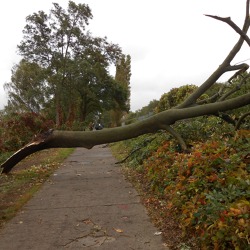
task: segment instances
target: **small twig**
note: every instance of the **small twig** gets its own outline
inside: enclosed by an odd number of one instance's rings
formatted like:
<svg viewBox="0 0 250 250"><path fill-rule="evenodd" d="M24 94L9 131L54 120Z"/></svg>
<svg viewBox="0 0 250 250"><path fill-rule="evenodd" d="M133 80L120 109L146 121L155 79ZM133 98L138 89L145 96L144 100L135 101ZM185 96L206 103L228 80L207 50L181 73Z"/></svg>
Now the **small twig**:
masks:
<svg viewBox="0 0 250 250"><path fill-rule="evenodd" d="M195 103L198 105L206 104L207 103L211 103L215 102L220 95L220 92L216 93L214 95L203 100L201 100Z"/></svg>
<svg viewBox="0 0 250 250"><path fill-rule="evenodd" d="M121 164L125 162L128 158L136 152L144 147L149 143L153 141L156 137L154 137L149 139L147 138L146 140L142 142L142 145L132 150L125 158L120 161L119 161L114 164Z"/></svg>
<svg viewBox="0 0 250 250"><path fill-rule="evenodd" d="M121 164L125 162L129 157L139 150L145 146L140 146L142 147L139 147L131 151L125 158L120 161L119 161L114 164Z"/></svg>
<svg viewBox="0 0 250 250"><path fill-rule="evenodd" d="M248 74L247 76L243 78L240 82L241 83L236 84L234 88L230 90L223 95L219 99L218 101L223 101L228 97L238 91L242 86L242 85L246 83L246 80L250 77Z"/></svg>
<svg viewBox="0 0 250 250"><path fill-rule="evenodd" d="M248 0L247 0L246 5L246 7L245 20L246 18L245 23L248 19L249 21L249 11L250 1Z"/></svg>
<svg viewBox="0 0 250 250"><path fill-rule="evenodd" d="M195 103L198 105L206 104L216 102L218 98L218 97L222 96L223 92L226 87L225 85L224 85L220 87L219 91L215 93L215 94L210 97L207 98L203 100L201 100Z"/></svg>

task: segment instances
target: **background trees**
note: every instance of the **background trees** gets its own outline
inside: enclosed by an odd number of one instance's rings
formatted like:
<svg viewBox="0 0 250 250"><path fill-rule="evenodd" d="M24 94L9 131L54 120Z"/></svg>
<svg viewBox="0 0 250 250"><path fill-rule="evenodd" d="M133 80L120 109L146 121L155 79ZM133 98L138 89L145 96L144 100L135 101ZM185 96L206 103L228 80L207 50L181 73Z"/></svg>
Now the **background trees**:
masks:
<svg viewBox="0 0 250 250"><path fill-rule="evenodd" d="M124 56L119 46L108 42L107 38L95 37L86 29L90 19L92 19L92 14L90 8L85 4L76 4L70 0L66 11L58 4L54 3L48 15L44 11L40 11L31 15L26 18L27 23L23 31L24 35L23 39L18 46L19 53L23 58L20 63L13 68L11 82L5 86L9 93L10 100L9 105L15 106L20 110L24 111L28 110L38 112L47 108L46 112L54 118L58 127L60 127L64 124L71 127L74 122L86 122L93 119L95 114L111 109L115 106L123 110L127 107L128 101L128 90L116 82L109 72L109 68L111 64L115 64L118 60L123 60Z"/></svg>
<svg viewBox="0 0 250 250"><path fill-rule="evenodd" d="M131 68L131 58L128 54L128 56L123 55L117 62L116 66L116 70L115 79L117 82L120 88L127 94L126 96L126 100L121 96L117 96L115 102L115 104L113 110L112 109L110 113L111 119L111 126L113 127L120 126L122 117L128 113L130 109L130 88Z"/></svg>
<svg viewBox="0 0 250 250"><path fill-rule="evenodd" d="M8 91L9 95L8 108L17 111L28 112L32 112L39 113L45 106L49 99L50 93L49 89L47 88L45 80L46 78L45 72L39 65L35 63L29 62L23 59L19 64L13 67L12 72L11 82L5 84L5 87Z"/></svg>
<svg viewBox="0 0 250 250"><path fill-rule="evenodd" d="M178 88L174 88L169 91L169 92L162 95L159 102L157 106L157 112L160 112L174 107L181 103L186 98L198 88L197 86L193 85L185 85Z"/></svg>

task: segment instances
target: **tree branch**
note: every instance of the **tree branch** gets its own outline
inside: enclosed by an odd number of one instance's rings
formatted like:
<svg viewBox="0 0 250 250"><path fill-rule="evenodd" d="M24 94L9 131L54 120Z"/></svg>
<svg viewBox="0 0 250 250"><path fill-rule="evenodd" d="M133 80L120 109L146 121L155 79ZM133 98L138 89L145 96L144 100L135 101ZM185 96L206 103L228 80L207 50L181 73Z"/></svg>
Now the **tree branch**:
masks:
<svg viewBox="0 0 250 250"><path fill-rule="evenodd" d="M218 92L213 95L212 96L205 99L197 102L196 104L199 105L207 104L210 103L215 102L218 98L219 97L221 96L225 87L224 86L220 88Z"/></svg>
<svg viewBox="0 0 250 250"><path fill-rule="evenodd" d="M249 65L245 63L237 65L235 65L231 66L231 65L225 68L226 72L231 71L238 70L240 71L238 71L228 80L229 82L236 77L241 74L245 72L249 67Z"/></svg>
<svg viewBox="0 0 250 250"><path fill-rule="evenodd" d="M249 22L249 11L250 7L249 9L250 5L250 0L247 0L246 3L246 7L245 20L245 24L248 20Z"/></svg>
<svg viewBox="0 0 250 250"><path fill-rule="evenodd" d="M246 83L246 80L250 77L248 74L248 76L243 78L238 85L237 83L234 88L228 91L221 96L218 101L223 101L231 95L238 91L241 87L242 85ZM232 78L231 76L230 80ZM236 73L238 73L237 71Z"/></svg>
<svg viewBox="0 0 250 250"><path fill-rule="evenodd" d="M228 18L221 18L216 16L206 15L227 23L240 35L239 39L222 63L204 83L180 105L175 108L161 112L144 120L127 126L110 129L105 129L98 131L89 131L85 132L81 131L65 131L51 130L44 134L15 153L1 165L2 173L8 173L16 164L27 156L37 151L48 148L67 148L84 147L89 149L96 145L124 140L134 138L144 134L157 132L159 130L164 129L171 133L180 143L185 150L186 145L182 138L171 126L173 124L177 121L206 115L214 115L225 111L239 108L250 104L250 93L241 96L226 100L224 96L222 101L201 105L197 105L198 98L203 94L227 71L239 70L230 79L230 81L249 68L247 64L231 66L232 61L241 48L245 40L249 45L249 37L246 35L250 25L249 10L250 0L247 0L246 5L246 14L244 24L242 30ZM241 117L237 125L240 126L241 121L250 113L248 113ZM227 98L231 94L230 92L225 94Z"/></svg>
<svg viewBox="0 0 250 250"><path fill-rule="evenodd" d="M136 152L142 148L143 148L143 146L139 146L141 147L138 147L134 149L123 159L115 163L116 164L122 164L123 163L131 156Z"/></svg>
<svg viewBox="0 0 250 250"><path fill-rule="evenodd" d="M192 94L181 104L176 108L185 108L190 106L194 104L200 96L206 92L226 71L227 73L227 68L230 67L230 64L234 58L241 48L245 40L241 35L239 39L237 42L234 46L233 48L226 57L222 63L206 81ZM247 0L246 9L246 14L244 23L242 31L245 35L246 34L248 30L250 25L249 12L249 2L250 0ZM228 69L233 69L231 68L230 68Z"/></svg>
<svg viewBox="0 0 250 250"><path fill-rule="evenodd" d="M171 126L167 125L163 125L161 126L162 128L163 129L167 131L171 134L172 134L174 138L178 141L180 145L182 150L185 151L187 151L187 146L185 142L179 133L172 128Z"/></svg>
<svg viewBox="0 0 250 250"><path fill-rule="evenodd" d="M217 16L205 14L205 16L213 18L221 21L226 23L234 29L240 36L244 38L244 39L248 44L250 47L250 40L248 36L247 36L245 32L244 32L232 21L230 17L226 17L224 18Z"/></svg>
<svg viewBox="0 0 250 250"><path fill-rule="evenodd" d="M155 138L147 139L141 143L143 144L139 146L134 149L123 159L115 163L115 164L119 164L123 163L131 156L136 152L146 146L148 142L149 143L151 142L157 137L153 137Z"/></svg>
<svg viewBox="0 0 250 250"><path fill-rule="evenodd" d="M172 109L164 111L141 121L128 125L111 129L105 129L98 131L64 131L52 130L38 138L15 153L1 165L3 169L2 173L8 173L16 164L27 156L37 151L48 148L67 148L84 147L89 149L96 145L119 141L134 138L144 134L157 132L159 130L175 123L176 121L206 115L212 115L216 113L234 109L250 104L250 93L221 102L212 103L183 109Z"/></svg>

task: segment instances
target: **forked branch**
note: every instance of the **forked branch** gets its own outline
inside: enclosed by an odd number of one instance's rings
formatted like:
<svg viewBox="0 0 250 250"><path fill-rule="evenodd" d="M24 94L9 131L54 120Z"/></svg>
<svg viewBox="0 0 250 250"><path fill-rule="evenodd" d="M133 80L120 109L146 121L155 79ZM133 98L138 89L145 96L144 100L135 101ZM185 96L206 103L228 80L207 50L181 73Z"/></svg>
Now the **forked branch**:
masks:
<svg viewBox="0 0 250 250"><path fill-rule="evenodd" d="M7 173L21 160L30 154L43 149L50 148L67 148L84 147L89 149L96 145L120 141L137 137L144 134L154 133L173 124L177 121L185 119L197 117L205 115L211 115L216 113L234 109L250 104L250 93L226 101L213 103L182 109L172 109L161 112L144 120L126 126L109 129L105 129L98 131L58 131L56 130L52 131L40 139L27 145L12 156L8 160L2 164L3 173Z"/></svg>
<svg viewBox="0 0 250 250"><path fill-rule="evenodd" d="M181 104L177 107L180 108L185 108L195 104L200 97L211 87L212 87L219 78L225 73L229 71L236 70L240 70L244 68L248 68L248 64L243 64L234 66L230 66L232 61L240 50L246 38L248 41L247 35L246 35L250 25L249 10L249 2L250 0L246 0L246 12L244 24L242 30L240 31L241 35L239 39L232 49L221 64L207 80L192 94ZM224 18L219 17L215 18L220 20ZM210 15L206 15L214 18L215 16Z"/></svg>
<svg viewBox="0 0 250 250"><path fill-rule="evenodd" d="M205 16L213 18L221 21L226 23L234 29L240 36L244 38L244 39L248 44L250 47L250 40L246 33L241 30L231 19L230 17L225 17L225 18L217 16L211 15L206 14Z"/></svg>

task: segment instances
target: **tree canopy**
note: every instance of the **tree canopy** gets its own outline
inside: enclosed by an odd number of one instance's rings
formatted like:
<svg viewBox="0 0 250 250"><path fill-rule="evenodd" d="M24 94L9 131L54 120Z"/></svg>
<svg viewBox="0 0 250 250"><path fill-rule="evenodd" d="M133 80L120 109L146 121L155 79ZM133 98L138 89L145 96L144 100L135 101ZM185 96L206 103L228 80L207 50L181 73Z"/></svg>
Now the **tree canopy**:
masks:
<svg viewBox="0 0 250 250"><path fill-rule="evenodd" d="M85 4L77 4L70 0L67 9L63 9L59 4L53 2L53 7L47 15L43 10L26 17L26 25L23 31L24 36L18 47L18 52L23 58L20 63L13 68L11 82L6 84L5 86L9 93L9 104L22 110L27 110L37 112L46 107L53 113L58 127L66 123L70 124L75 121L82 121L91 120L95 114L111 109L118 105L121 110L127 110L127 104L129 93L128 88L121 87L109 73L109 68L111 64L116 64L118 60L123 60L124 56L120 47L116 44L108 42L106 37L94 37L87 29L89 22L93 17L89 6Z"/></svg>
<svg viewBox="0 0 250 250"><path fill-rule="evenodd" d="M116 70L115 79L117 82L120 88L125 89L123 90L127 91L127 96L126 100L123 104L123 107L121 104L121 100L119 96L117 96L115 105L114 109L110 112L111 120L111 127L121 126L121 120L124 114L129 112L130 108L130 88L131 68L131 58L128 54L128 56L123 55L117 62L116 66Z"/></svg>

